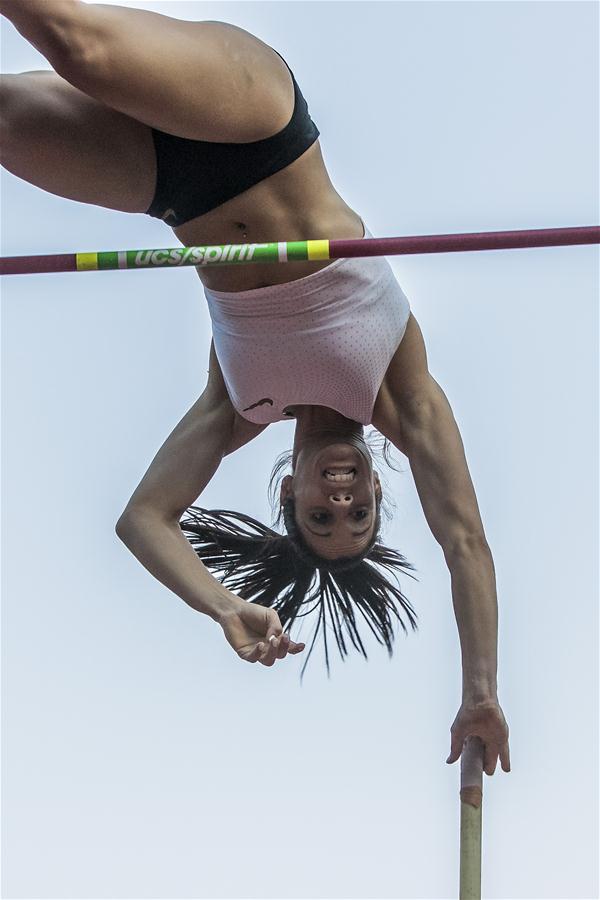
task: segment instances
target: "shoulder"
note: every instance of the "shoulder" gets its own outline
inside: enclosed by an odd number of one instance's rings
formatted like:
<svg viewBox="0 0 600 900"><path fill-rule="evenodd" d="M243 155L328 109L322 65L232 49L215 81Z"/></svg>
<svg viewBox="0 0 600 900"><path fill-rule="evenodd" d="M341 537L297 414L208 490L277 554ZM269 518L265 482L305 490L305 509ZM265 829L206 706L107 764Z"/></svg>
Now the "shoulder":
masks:
<svg viewBox="0 0 600 900"><path fill-rule="evenodd" d="M423 385L427 383L429 376L427 353L421 329L415 317L411 311L404 334L388 366L383 382L387 397L397 406L402 406L412 396L420 392Z"/></svg>
<svg viewBox="0 0 600 900"><path fill-rule="evenodd" d="M375 428L403 452L402 425L407 417L412 417L416 406L423 402L431 384L426 350L422 333L417 321L411 311L404 335L391 360L379 391L373 412L372 423Z"/></svg>

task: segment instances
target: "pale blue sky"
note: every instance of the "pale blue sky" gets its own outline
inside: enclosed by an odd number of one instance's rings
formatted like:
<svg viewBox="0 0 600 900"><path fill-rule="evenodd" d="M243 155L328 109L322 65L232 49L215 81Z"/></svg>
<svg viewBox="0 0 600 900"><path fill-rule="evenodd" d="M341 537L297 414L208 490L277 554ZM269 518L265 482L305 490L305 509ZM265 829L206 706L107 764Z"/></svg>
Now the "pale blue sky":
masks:
<svg viewBox="0 0 600 900"><path fill-rule="evenodd" d="M418 634L398 632L393 659L365 632L370 657L334 658L328 681L319 644L300 687L301 655L267 668L240 662L213 621L194 612L145 571L114 534L114 524L164 438L204 388L210 342L210 321L200 283L192 269L15 277L2 282L3 581L3 897L18 898L452 898L458 893L459 764L445 765L461 690L460 652L447 567L423 517L406 457L395 451L401 474L382 466L382 484L397 506L383 537L416 565L420 582L400 579L420 618ZM483 891L487 898L597 898L598 797L597 362L598 249L566 248L389 258L424 332L432 373L444 388L459 422L497 572L499 603L499 699L509 723L512 771L484 778ZM376 236L587 225L598 223L598 4L589 2L138 2L132 5L191 19L222 19L249 29L285 55L308 101L334 185ZM2 251L5 255L170 246L173 234L158 221L64 201L2 173ZM198 502L203 506L238 509L271 524L266 485L275 457L293 444L293 423L278 423L224 463ZM49 67L43 58L3 21L2 70L12 72ZM292 636L312 635L315 619Z"/></svg>

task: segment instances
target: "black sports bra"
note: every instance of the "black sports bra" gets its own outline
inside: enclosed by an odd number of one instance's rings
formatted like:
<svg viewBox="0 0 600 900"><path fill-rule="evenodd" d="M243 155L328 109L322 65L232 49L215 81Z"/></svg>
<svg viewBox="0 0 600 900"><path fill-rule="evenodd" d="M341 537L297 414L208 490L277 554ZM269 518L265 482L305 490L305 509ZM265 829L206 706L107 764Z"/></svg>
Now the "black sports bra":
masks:
<svg viewBox="0 0 600 900"><path fill-rule="evenodd" d="M308 107L292 72L288 67L294 83L295 103L291 119L281 131L271 137L253 142L239 143L210 142L183 138L152 128L157 164L157 182L154 198L146 214L161 219L170 226L176 227L215 208L289 165L302 155L317 139L320 133L309 114Z"/></svg>

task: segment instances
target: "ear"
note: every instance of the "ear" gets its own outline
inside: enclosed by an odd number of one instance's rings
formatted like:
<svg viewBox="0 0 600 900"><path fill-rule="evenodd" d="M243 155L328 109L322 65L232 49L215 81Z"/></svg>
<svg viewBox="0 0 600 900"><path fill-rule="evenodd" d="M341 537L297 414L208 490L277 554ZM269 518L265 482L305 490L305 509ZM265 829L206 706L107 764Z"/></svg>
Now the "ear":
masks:
<svg viewBox="0 0 600 900"><path fill-rule="evenodd" d="M280 503L282 504L287 498L290 494L292 490L292 483L293 479L291 475L286 475L282 481L281 485L280 494Z"/></svg>
<svg viewBox="0 0 600 900"><path fill-rule="evenodd" d="M382 494L382 489L380 479L378 473L374 471L375 483L375 490L377 501L381 500Z"/></svg>

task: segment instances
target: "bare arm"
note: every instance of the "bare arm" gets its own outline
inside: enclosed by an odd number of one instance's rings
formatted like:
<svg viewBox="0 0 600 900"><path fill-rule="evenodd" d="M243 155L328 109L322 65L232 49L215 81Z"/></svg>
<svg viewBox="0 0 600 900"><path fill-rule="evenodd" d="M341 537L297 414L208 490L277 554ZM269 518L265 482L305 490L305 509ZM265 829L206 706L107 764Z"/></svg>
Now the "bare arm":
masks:
<svg viewBox="0 0 600 900"><path fill-rule="evenodd" d="M179 518L205 488L220 464L231 435L233 415L225 403L213 403L205 391L175 428L159 450L116 525L116 533L149 572L193 608L210 616L216 621L236 605L236 599L209 571L200 560L179 526Z"/></svg>
<svg viewBox="0 0 600 900"><path fill-rule="evenodd" d="M209 616L221 626L225 639L243 661L272 667L277 659L303 652L305 645L291 640L283 631L277 612L273 609L244 601L218 581L204 565L181 530L179 520L182 514L200 495L218 468L224 456L235 451L261 433L265 427L248 422L238 415L231 404L212 342L208 383L203 393L178 424L160 449L131 498L116 527L117 534L135 556L154 577L184 600L190 607Z"/></svg>
<svg viewBox="0 0 600 900"><path fill-rule="evenodd" d="M274 609L244 601L226 588L205 567L180 529L179 518L202 491L218 467L226 451L241 446L263 429L258 427L233 435L234 411L229 401L221 396L212 379L204 393L183 418L162 446L128 504L116 527L117 534L136 557L158 580L179 596L192 608L208 615L220 625L228 643L244 661L272 667L276 659L303 652L305 645L293 641L284 633L277 613Z"/></svg>
<svg viewBox="0 0 600 900"><path fill-rule="evenodd" d="M241 602L213 576L200 560L178 525L180 517L196 500L210 481L224 457L249 442L267 426L254 425L237 415L230 401L212 340L209 358L209 377L205 390L174 429L158 452L140 483L134 492L116 526L116 533L136 557L154 576L193 608L218 620Z"/></svg>
<svg viewBox="0 0 600 900"><path fill-rule="evenodd" d="M461 643L463 676L463 698L482 699L497 696L497 641L498 617L495 572L492 554L486 539L473 484L469 472L460 432L445 394L434 379L429 375L420 381L418 389L402 398L398 416L402 424L397 445L407 455L426 519L434 536L442 548L450 572L453 603Z"/></svg>

